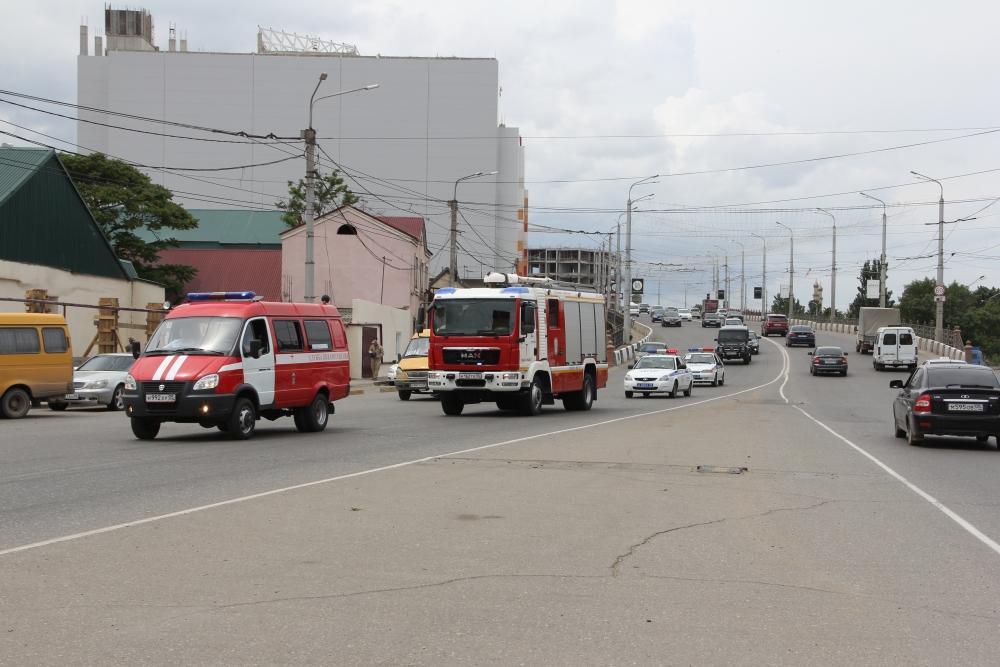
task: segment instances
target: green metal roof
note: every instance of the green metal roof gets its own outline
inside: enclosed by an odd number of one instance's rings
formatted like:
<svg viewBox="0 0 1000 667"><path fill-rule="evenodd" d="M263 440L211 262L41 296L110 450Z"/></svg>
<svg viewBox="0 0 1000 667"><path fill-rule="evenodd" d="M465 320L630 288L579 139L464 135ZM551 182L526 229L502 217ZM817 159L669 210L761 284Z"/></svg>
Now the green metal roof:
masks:
<svg viewBox="0 0 1000 667"><path fill-rule="evenodd" d="M48 160L54 155L54 151L49 149L9 147L0 147L0 206Z"/></svg>
<svg viewBox="0 0 1000 667"><path fill-rule="evenodd" d="M280 234L288 228L281 219L282 211L275 210L219 209L188 209L189 213L198 220L197 228L182 230L164 229L157 232L158 236L144 229L135 231L144 240L151 241L163 238L173 238L180 242L182 247L214 247L231 245L248 246L271 246L278 247L281 243Z"/></svg>
<svg viewBox="0 0 1000 667"><path fill-rule="evenodd" d="M0 260L54 267L72 272L122 279L129 278L125 267L119 263L110 244L90 212L58 157L52 149L0 147Z"/></svg>

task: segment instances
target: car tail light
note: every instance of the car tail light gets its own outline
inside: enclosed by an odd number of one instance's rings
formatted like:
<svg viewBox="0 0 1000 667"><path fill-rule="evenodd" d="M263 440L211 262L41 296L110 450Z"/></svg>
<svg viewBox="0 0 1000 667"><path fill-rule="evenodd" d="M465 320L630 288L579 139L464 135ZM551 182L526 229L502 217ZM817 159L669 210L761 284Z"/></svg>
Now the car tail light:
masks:
<svg viewBox="0 0 1000 667"><path fill-rule="evenodd" d="M913 412L919 414L927 414L931 412L931 395L927 393L924 393L919 396L914 404Z"/></svg>
<svg viewBox="0 0 1000 667"><path fill-rule="evenodd" d="M813 364L816 365L817 365L822 363L822 359L818 357L815 357L813 360Z"/></svg>

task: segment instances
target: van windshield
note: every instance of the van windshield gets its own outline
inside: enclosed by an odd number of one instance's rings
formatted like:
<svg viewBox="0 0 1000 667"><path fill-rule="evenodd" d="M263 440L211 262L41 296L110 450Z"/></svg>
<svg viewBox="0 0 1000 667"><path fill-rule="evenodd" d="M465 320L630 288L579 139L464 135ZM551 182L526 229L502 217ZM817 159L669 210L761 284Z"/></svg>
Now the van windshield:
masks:
<svg viewBox="0 0 1000 667"><path fill-rule="evenodd" d="M435 334L441 336L474 336L478 335L495 336L505 336L513 332L515 303L514 299L444 299L435 302L433 323Z"/></svg>
<svg viewBox="0 0 1000 667"><path fill-rule="evenodd" d="M404 354L404 358L417 357L426 357L429 353L429 338L424 337L412 339L409 343Z"/></svg>
<svg viewBox="0 0 1000 667"><path fill-rule="evenodd" d="M147 346L146 354L168 354L182 352L192 354L227 354L232 351L243 323L242 319L233 317L183 317L164 320L155 331Z"/></svg>

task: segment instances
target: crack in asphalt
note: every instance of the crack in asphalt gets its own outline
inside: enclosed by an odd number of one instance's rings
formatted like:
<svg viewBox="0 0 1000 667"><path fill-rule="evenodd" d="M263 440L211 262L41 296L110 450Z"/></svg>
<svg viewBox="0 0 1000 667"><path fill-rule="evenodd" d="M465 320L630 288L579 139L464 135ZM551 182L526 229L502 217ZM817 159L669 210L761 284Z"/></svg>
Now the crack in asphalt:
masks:
<svg viewBox="0 0 1000 667"><path fill-rule="evenodd" d="M732 521L738 521L763 517L780 512L811 510L838 501L834 500L824 500L813 505L774 508L764 512L734 517L723 517L718 519L683 525L655 532L638 542L630 546L627 551L617 556L610 567L611 572L613 577L618 577L621 565L630 558L640 549L659 537L667 534L684 530Z"/></svg>

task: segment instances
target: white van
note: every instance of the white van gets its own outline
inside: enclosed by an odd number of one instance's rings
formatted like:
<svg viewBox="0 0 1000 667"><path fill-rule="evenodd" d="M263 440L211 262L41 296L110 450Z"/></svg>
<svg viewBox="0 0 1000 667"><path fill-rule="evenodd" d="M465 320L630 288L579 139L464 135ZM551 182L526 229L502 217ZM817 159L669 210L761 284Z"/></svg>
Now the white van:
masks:
<svg viewBox="0 0 1000 667"><path fill-rule="evenodd" d="M881 371L890 368L906 368L911 372L915 370L918 362L916 337L912 329L908 327L882 327L877 330L873 353L873 365L876 371Z"/></svg>

